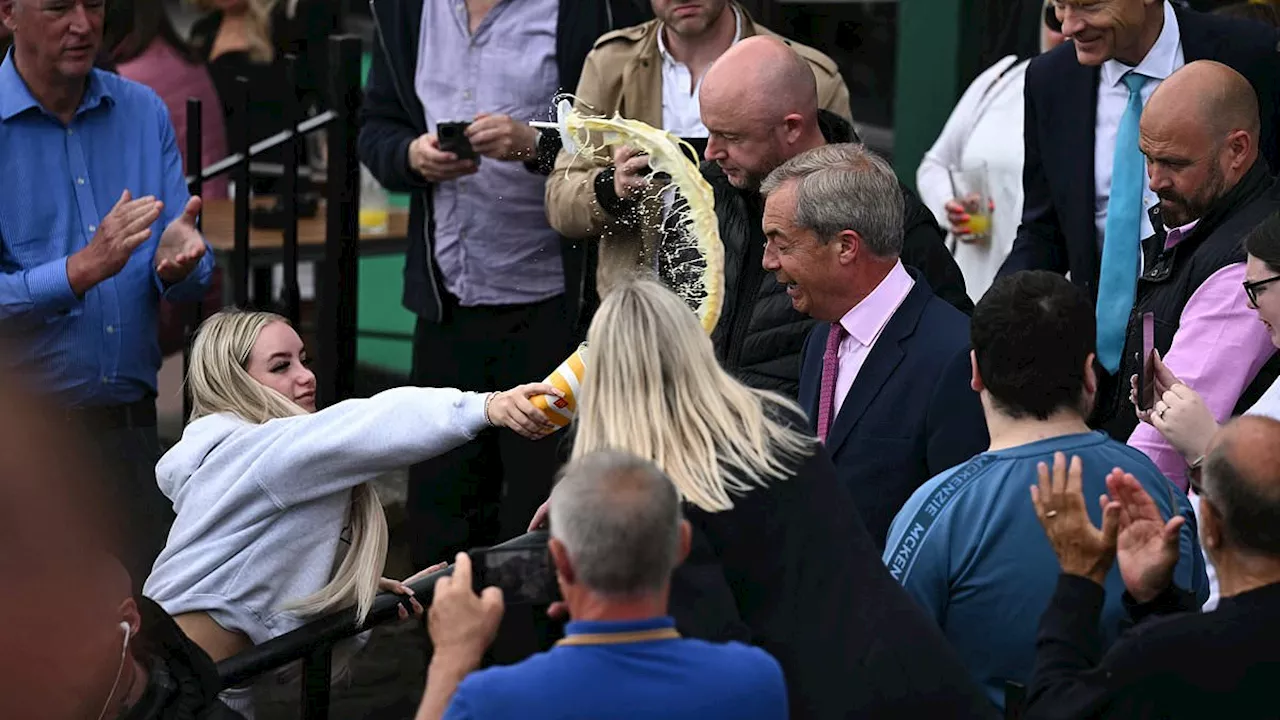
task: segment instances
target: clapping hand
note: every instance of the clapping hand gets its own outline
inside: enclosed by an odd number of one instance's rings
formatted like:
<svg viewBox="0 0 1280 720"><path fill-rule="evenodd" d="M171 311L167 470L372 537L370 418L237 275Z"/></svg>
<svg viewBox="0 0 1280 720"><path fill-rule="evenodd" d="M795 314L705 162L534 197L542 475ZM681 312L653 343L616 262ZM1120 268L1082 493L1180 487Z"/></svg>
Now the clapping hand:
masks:
<svg viewBox="0 0 1280 720"><path fill-rule="evenodd" d="M1103 526L1100 530L1094 526L1088 514L1082 491L1082 463L1078 456L1072 457L1069 470L1064 454L1059 452L1055 454L1052 470L1043 462L1038 465L1039 484L1030 488L1034 510L1058 558L1063 572L1089 579L1102 586L1116 556L1120 513L1120 503L1108 499L1105 494L1098 499L1103 510Z"/></svg>
<svg viewBox="0 0 1280 720"><path fill-rule="evenodd" d="M82 297L92 287L119 273L128 262L134 251L151 237L151 227L160 214L164 204L151 195L135 199L126 188L117 202L101 221L88 245L68 258L66 267L69 284L77 297Z"/></svg>
<svg viewBox="0 0 1280 720"><path fill-rule="evenodd" d="M1179 533L1186 519L1181 515L1175 515L1166 522L1150 496L1135 477L1115 468L1106 480L1110 496L1119 500L1119 531L1116 548L1121 575L1130 594L1140 603L1151 602L1171 584L1174 568L1180 556Z"/></svg>
<svg viewBox="0 0 1280 720"><path fill-rule="evenodd" d="M506 427L529 439L538 439L555 431L558 427L549 420L543 412L533 405L530 399L539 395L552 395L563 399L564 394L558 387L545 383L533 383L519 386L504 392L494 393L486 408L487 418L492 425Z"/></svg>
<svg viewBox="0 0 1280 720"><path fill-rule="evenodd" d="M195 225L202 207L201 197L193 196L189 200L182 214L171 222L164 230L154 255L154 265L156 272L165 283L174 284L183 281L198 264L207 250L204 241Z"/></svg>

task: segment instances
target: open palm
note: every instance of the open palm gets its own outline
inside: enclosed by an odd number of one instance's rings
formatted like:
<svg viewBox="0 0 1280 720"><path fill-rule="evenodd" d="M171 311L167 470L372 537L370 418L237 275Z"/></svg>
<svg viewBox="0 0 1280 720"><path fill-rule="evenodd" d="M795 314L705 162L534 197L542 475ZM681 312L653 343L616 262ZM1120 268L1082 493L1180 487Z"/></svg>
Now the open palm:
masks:
<svg viewBox="0 0 1280 720"><path fill-rule="evenodd" d="M1111 498L1119 501L1121 506L1117 542L1117 559L1123 580L1131 595L1139 602L1149 602L1166 589L1172 581L1173 571L1179 557L1179 532L1186 519L1178 514L1166 522L1150 496L1133 475L1114 469L1106 481Z"/></svg>
<svg viewBox="0 0 1280 720"><path fill-rule="evenodd" d="M183 281L198 264L206 251L205 242L196 228L196 220L202 208L202 200L197 196L193 196L189 200L182 214L172 221L164 230L155 252L154 263L157 274L167 283L172 284Z"/></svg>

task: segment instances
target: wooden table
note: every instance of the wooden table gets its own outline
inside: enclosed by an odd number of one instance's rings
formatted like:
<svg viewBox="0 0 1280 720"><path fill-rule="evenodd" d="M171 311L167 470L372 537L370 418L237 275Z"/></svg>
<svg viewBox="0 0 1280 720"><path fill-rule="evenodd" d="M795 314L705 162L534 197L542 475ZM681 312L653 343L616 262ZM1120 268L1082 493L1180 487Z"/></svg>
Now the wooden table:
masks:
<svg viewBox="0 0 1280 720"><path fill-rule="evenodd" d="M255 301L260 304L270 301L273 292L271 267L283 261L283 230L253 227L251 222L249 237L249 271L253 275L252 284ZM233 200L222 199L205 202L202 212L202 231L222 267L228 267L235 240L235 212ZM379 233L361 233L359 251L360 256L395 254L404 252L408 243L408 211L403 209L389 209L387 231ZM300 217L298 223L298 262L318 262L324 260L326 228L325 203L321 201L314 217ZM232 281L223 282L224 305L233 304L234 291Z"/></svg>
<svg viewBox="0 0 1280 720"><path fill-rule="evenodd" d="M234 200L207 200L202 211L202 228L205 237L217 254L226 255L234 250L235 228ZM407 244L408 211L401 209L389 209L388 229L381 233L360 233L360 251L362 255L390 254L403 252ZM298 245L300 261L322 259L326 232L325 204L322 200L314 217L298 219ZM283 233L280 229L257 228L251 225L249 238L251 266L269 265L282 261Z"/></svg>

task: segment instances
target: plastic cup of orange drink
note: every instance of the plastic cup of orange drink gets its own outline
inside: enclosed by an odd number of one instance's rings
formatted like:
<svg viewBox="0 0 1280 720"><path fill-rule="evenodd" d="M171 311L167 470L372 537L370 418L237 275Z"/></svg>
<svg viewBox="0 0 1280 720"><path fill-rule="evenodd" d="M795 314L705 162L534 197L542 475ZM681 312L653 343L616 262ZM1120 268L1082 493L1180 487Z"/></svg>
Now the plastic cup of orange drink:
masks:
<svg viewBox="0 0 1280 720"><path fill-rule="evenodd" d="M531 401L558 429L568 426L576 415L577 405L577 396L583 377L587 355L587 343L583 342L571 356L561 363L559 367L543 381L560 389L564 394L563 398L552 395L536 395Z"/></svg>

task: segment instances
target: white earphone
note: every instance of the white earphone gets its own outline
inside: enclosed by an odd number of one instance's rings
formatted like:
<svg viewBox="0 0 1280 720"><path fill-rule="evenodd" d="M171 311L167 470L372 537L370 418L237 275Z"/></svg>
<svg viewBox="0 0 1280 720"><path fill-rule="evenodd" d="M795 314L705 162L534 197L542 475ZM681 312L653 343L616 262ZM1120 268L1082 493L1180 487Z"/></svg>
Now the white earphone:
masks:
<svg viewBox="0 0 1280 720"><path fill-rule="evenodd" d="M118 626L123 634L123 639L119 664L116 676L99 716L99 720L102 720L116 690L122 673L123 667L127 654L127 647L132 634L131 626L127 621L121 621Z"/></svg>

